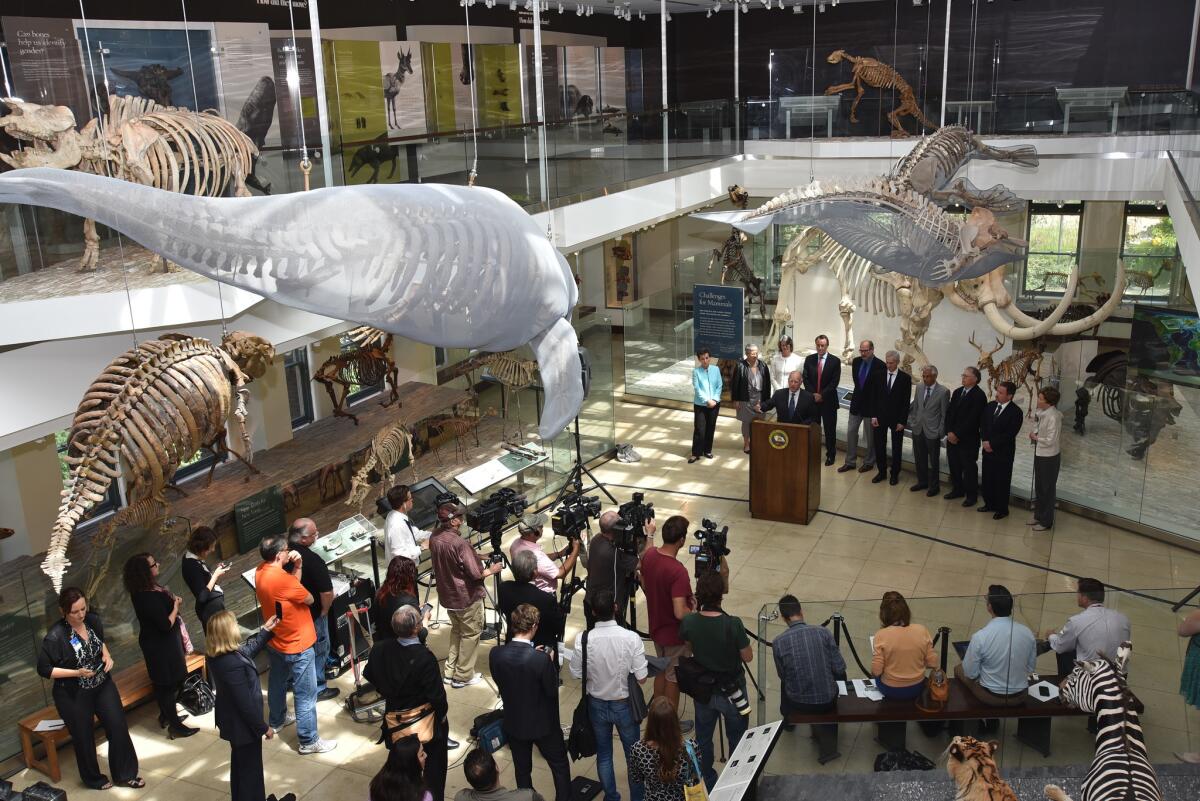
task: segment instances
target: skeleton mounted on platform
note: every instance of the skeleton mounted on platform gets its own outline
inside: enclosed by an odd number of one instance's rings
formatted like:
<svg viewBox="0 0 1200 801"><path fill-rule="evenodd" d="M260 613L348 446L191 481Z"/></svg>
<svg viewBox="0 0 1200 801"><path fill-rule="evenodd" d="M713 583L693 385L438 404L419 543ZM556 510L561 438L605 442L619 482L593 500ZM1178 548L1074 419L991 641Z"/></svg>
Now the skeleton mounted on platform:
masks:
<svg viewBox="0 0 1200 801"><path fill-rule="evenodd" d="M1005 341L1003 337L996 338L996 347L988 350L976 342L973 332L968 342L979 352L978 369L988 374L987 391L989 397L993 397L997 387L1004 382L1011 382L1026 389L1029 397L1026 416L1031 418L1035 409L1035 400L1041 384L1041 371L1045 356L1041 347L1032 347L1014 352L998 363L994 362L993 355L1004 347Z"/></svg>
<svg viewBox="0 0 1200 801"><path fill-rule="evenodd" d="M347 332L346 336L354 347L327 359L314 374L312 381L323 385L334 405L333 416L350 418L357 426L358 417L344 408L351 386L372 387L385 382L390 389L390 397L380 403L384 408L398 401L397 379L398 369L390 354L393 338L391 334L369 326L359 326ZM335 384L341 388L340 398L335 390Z"/></svg>

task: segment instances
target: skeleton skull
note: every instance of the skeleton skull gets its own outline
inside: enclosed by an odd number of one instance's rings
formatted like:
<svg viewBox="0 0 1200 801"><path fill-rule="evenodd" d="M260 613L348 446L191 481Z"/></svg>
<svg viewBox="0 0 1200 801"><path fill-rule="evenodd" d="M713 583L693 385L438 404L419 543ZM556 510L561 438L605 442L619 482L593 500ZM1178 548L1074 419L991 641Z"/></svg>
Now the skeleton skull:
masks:
<svg viewBox="0 0 1200 801"><path fill-rule="evenodd" d="M222 341L222 347L250 379L263 377L270 365L275 355L274 345L262 338L244 331L234 331L225 335Z"/></svg>
<svg viewBox="0 0 1200 801"><path fill-rule="evenodd" d="M9 154L0 154L0 160L14 168L39 167L74 168L80 161L82 156L73 113L67 106L45 106L12 98L2 98L0 102L7 106L11 113L0 118L0 126L8 135L22 143L29 143L30 147L23 147Z"/></svg>

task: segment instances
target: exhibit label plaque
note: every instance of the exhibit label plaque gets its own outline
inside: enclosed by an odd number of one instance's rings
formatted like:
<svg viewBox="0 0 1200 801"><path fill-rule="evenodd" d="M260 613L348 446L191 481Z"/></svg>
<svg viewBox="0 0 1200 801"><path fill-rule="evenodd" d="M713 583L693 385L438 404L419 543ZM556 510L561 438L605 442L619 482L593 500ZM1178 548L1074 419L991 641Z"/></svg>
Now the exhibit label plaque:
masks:
<svg viewBox="0 0 1200 801"><path fill-rule="evenodd" d="M742 349L744 314L743 287L696 284L693 291L694 308L693 349L708 348L715 359L739 359L743 356Z"/></svg>
<svg viewBox="0 0 1200 801"><path fill-rule="evenodd" d="M258 545L264 535L285 533L287 527L284 510L283 495L278 486L272 486L236 504L234 508L234 513L239 553L245 553Z"/></svg>

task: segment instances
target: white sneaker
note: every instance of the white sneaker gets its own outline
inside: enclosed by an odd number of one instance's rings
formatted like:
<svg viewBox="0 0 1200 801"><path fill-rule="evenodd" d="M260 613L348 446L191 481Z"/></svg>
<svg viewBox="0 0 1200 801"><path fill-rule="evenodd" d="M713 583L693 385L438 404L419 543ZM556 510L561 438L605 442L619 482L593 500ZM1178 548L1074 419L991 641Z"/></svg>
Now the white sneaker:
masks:
<svg viewBox="0 0 1200 801"><path fill-rule="evenodd" d="M296 720L294 713L290 712L286 712L284 721L277 727L272 727L275 734L279 734L282 729L294 724L295 724Z"/></svg>
<svg viewBox="0 0 1200 801"><path fill-rule="evenodd" d="M481 673L476 673L468 680L464 681L456 680L452 681L451 686L454 689L460 689L464 687L476 685L482 683L483 679Z"/></svg>
<svg viewBox="0 0 1200 801"><path fill-rule="evenodd" d="M453 679L452 678L447 676L443 676L443 683L446 685L452 685L453 681Z"/></svg>
<svg viewBox="0 0 1200 801"><path fill-rule="evenodd" d="M301 745L299 749L299 754L304 755L324 753L334 750L337 746L337 740L330 740L318 739L312 743L305 745Z"/></svg>

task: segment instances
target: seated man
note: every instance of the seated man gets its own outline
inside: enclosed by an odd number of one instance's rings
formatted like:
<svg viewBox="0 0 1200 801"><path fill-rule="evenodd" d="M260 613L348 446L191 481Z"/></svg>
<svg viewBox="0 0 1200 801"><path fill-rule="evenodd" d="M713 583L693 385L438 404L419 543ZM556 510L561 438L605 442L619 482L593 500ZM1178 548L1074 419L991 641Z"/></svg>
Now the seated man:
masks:
<svg viewBox="0 0 1200 801"><path fill-rule="evenodd" d="M472 789L462 789L457 792L454 801L544 801L543 797L533 789L520 789L510 790L500 786L500 775L496 762L490 753L482 748L476 748L467 754L464 764L464 774Z"/></svg>
<svg viewBox="0 0 1200 801"><path fill-rule="evenodd" d="M1012 620L1013 597L1008 589L1002 585L989 585L987 597L987 608L993 619L972 636L962 663L955 668L954 675L977 700L988 706L1009 706L1023 704L1028 682L1028 677L1036 668L1037 650L1034 635L1028 627Z"/></svg>
<svg viewBox="0 0 1200 801"><path fill-rule="evenodd" d="M838 694L836 681L846 679L846 665L829 630L820 626L812 626L805 623L801 604L795 596L788 594L779 600L779 611L789 628L774 639L772 651L782 686L780 709L787 731L795 727L785 721L790 713L825 714L835 711ZM812 730L819 747L819 761L822 765L841 756L837 749L838 724L812 724Z"/></svg>
<svg viewBox="0 0 1200 801"><path fill-rule="evenodd" d="M1122 613L1104 606L1105 587L1099 580L1092 578L1079 578L1077 585L1077 604L1083 611L1069 618L1062 628L1045 632L1045 644L1039 647L1039 652L1052 650L1057 654L1058 674L1063 677L1072 671L1075 662L1093 660L1102 654L1115 660L1118 645L1132 638L1129 618Z"/></svg>

